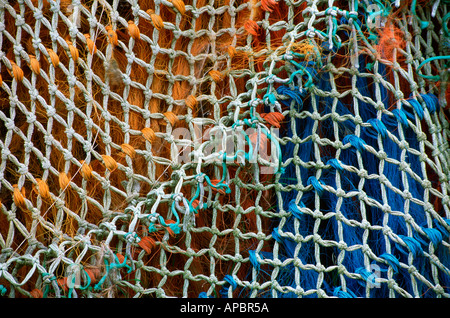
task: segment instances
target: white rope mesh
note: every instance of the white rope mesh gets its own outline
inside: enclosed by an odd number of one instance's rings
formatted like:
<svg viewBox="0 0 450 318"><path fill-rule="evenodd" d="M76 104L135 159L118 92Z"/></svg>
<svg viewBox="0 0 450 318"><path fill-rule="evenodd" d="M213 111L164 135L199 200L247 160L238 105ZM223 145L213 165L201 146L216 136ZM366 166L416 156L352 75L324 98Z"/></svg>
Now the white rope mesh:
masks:
<svg viewBox="0 0 450 318"><path fill-rule="evenodd" d="M2 296L16 297L449 297L449 162L447 93L449 42L447 1L418 5L414 2L322 1L165 1L117 0L61 1L25 0L15 2L0 1L0 137L0 283Z"/></svg>

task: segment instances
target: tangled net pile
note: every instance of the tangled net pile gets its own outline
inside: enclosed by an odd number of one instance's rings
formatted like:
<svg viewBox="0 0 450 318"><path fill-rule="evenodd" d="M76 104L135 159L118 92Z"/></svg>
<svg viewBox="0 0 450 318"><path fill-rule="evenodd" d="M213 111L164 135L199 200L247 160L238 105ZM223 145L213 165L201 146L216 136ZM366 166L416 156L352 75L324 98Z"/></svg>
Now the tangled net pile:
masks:
<svg viewBox="0 0 450 318"><path fill-rule="evenodd" d="M252 0L34 0L0 1L0 247L0 295L8 297L450 297L450 202L448 124L450 42L448 0L414 1Z"/></svg>

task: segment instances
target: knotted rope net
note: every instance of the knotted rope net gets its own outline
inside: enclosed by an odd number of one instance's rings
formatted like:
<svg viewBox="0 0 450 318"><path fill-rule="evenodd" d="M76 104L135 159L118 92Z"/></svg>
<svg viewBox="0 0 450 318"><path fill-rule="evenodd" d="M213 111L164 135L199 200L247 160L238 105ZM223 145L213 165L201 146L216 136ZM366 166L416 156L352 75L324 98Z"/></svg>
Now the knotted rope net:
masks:
<svg viewBox="0 0 450 318"><path fill-rule="evenodd" d="M9 297L450 297L450 233L448 89L450 44L448 0L421 1L221 0L24 0L14 1L0 0L0 296Z"/></svg>

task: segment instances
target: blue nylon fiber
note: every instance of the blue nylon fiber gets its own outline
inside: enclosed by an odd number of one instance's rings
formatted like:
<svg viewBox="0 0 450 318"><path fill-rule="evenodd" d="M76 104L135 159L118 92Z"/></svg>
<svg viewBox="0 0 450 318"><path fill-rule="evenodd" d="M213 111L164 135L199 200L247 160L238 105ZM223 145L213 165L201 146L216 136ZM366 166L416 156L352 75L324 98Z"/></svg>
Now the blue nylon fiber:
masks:
<svg viewBox="0 0 450 318"><path fill-rule="evenodd" d="M305 236L312 232L313 228L313 221L311 216L302 214L295 203L295 200L299 192L295 189L287 192L282 192L284 209L293 214L286 221L282 227L276 229L286 233L298 233ZM297 256L295 251L298 243L287 238L282 238L273 230L274 237L280 241L280 258L297 258L301 259L303 263L308 264L313 263L313 244L311 241L303 243ZM303 110L310 111L311 106L308 99L304 99L298 88L291 89L281 85L276 92L290 98L280 102L299 111ZM285 167L284 171L281 175L279 183L284 186L302 184L306 185L308 177L311 176L312 172L300 165L300 180L297 180L296 173L296 165L292 163ZM296 129L295 133L302 141L311 135L314 122L309 116L305 118L290 118L291 121L295 121L295 125ZM300 280L304 289L311 289L315 288L317 281L318 273L312 270L306 271L300 270ZM297 144L298 150L296 153L301 161L308 162L312 160L312 143L310 140L301 142ZM290 265L285 270L284 275L278 275L277 280L282 284L295 287L295 281L293 280L294 266ZM294 158L294 153L295 143L289 142L285 145L281 145L283 155L281 160L285 161L290 158ZM292 125L288 125L285 136L292 138L294 134ZM294 219L300 220L299 228L295 230ZM304 194L302 201L299 202L298 206L305 206L304 201L306 197ZM280 297L289 297L289 294L278 293ZM313 294L308 297L315 297Z"/></svg>
<svg viewBox="0 0 450 318"><path fill-rule="evenodd" d="M378 119L377 113L371 105L365 104L360 104L358 100L358 110L365 123L372 125L361 130L360 138L368 145L377 150L379 149L378 138L381 135L383 146L390 142L387 133L390 129L386 125L382 117ZM367 151L359 151L368 174L379 174L378 168L381 161L377 157ZM377 254L381 254L385 252L385 238L380 231L371 231L368 240L370 248ZM367 179L364 183L364 191L367 196L379 202L382 202L380 183L376 180ZM384 214L377 206L366 206L367 211L371 216L371 223L375 225L382 225ZM357 88L364 97L375 98L374 93L368 92L366 79L357 82ZM389 102L387 91L383 85L379 85L381 102L387 105ZM354 166L358 166L357 160L348 153L345 160L347 160L346 164ZM378 64L378 71L380 75L385 76L385 71L383 65ZM377 289L378 296L383 296L384 290ZM355 178L355 185L359 182L360 178ZM363 263L360 262L358 267L364 267ZM365 64L361 62L361 69Z"/></svg>
<svg viewBox="0 0 450 318"><path fill-rule="evenodd" d="M424 192L422 184L414 179L413 177L407 174L409 191L414 198L423 200ZM411 127L404 127L404 133L405 139L408 143L410 148L418 150L420 149L420 147L417 135ZM421 163L418 156L409 153L405 161L410 164L411 170L421 178L423 178ZM417 223L421 224L425 222L424 215L425 215L423 206L411 202L410 209L410 214L413 216ZM409 99L410 104L412 104L415 113L419 118L423 118L424 115L422 106L416 99ZM437 103L437 98L431 94L427 94L425 95L420 95L426 103L434 104ZM415 120L415 117L413 113L409 118L414 124ZM403 106L401 111L408 116L408 113Z"/></svg>
<svg viewBox="0 0 450 318"><path fill-rule="evenodd" d="M298 219L301 219L303 214L300 210L296 203L295 205L295 201L294 199L289 202L289 210L292 214L292 215ZM303 203L303 202L300 201L299 205L302 207L305 207Z"/></svg>
<svg viewBox="0 0 450 318"><path fill-rule="evenodd" d="M398 235L406 245L406 248L399 243L395 245L401 256L400 258L406 263L410 254L412 255L413 259L413 264L420 273L423 277L424 276L427 280L432 279L431 268L430 264L428 262L424 262L424 251L419 241L414 238L408 236L402 235ZM401 277L400 281L404 281L406 288L410 293L413 293L411 280L410 275L403 267L399 273ZM416 281L417 289L423 298L433 297L434 295L424 283L420 281Z"/></svg>
<svg viewBox="0 0 450 318"><path fill-rule="evenodd" d="M376 132L376 134L372 134L372 135L374 138L378 137L379 134L383 139L387 137L387 129L383 122L378 119L374 118L372 118L368 120L368 123L371 124L371 125Z"/></svg>
<svg viewBox="0 0 450 318"><path fill-rule="evenodd" d="M393 255L389 253L382 253L384 254L380 255L380 258L383 258L389 265L392 269L394 273L394 274L398 273L400 265L399 260Z"/></svg>
<svg viewBox="0 0 450 318"><path fill-rule="evenodd" d="M287 99L283 99L279 101L285 105L285 106L289 107L292 102L293 100L297 106L299 111L302 108L303 104L303 99L305 95L305 93L301 91L297 86L292 89L286 86L282 85L277 88L277 92L278 94L289 98Z"/></svg>
<svg viewBox="0 0 450 318"><path fill-rule="evenodd" d="M345 144L349 143L356 149L360 152L362 152L366 143L365 141L355 135L346 135L343 140L343 144Z"/></svg>
<svg viewBox="0 0 450 318"><path fill-rule="evenodd" d="M280 243L280 252L278 257L282 259L287 259L298 258L305 264L311 264L314 260L314 243L310 241L302 243L300 250L297 255L296 251L298 243L288 238L282 237L278 234L279 228L277 227L272 231L272 235L275 240ZM300 235L306 236L313 231L313 221L312 217L303 213L299 210L299 206L305 206L302 201L297 206L294 200L290 200L288 207L293 216L287 218L286 222L281 229L283 233L290 233L294 234L298 231ZM317 283L318 273L313 270L302 270L298 269L300 272L300 279L302 287L306 290L310 289L314 289ZM278 275L277 281L281 284L295 288L294 272L297 269L291 264L284 269L282 274ZM279 293L279 297L293 297L296 295L285 294ZM300 224L296 231L294 219L297 218ZM315 297L315 295L310 295L307 297ZM255 257L252 256L253 262L255 261Z"/></svg>
<svg viewBox="0 0 450 318"><path fill-rule="evenodd" d="M343 170L343 168L339 160L335 158L328 160L326 164L331 166L336 170L340 172L344 171Z"/></svg>
<svg viewBox="0 0 450 318"><path fill-rule="evenodd" d="M410 98L407 100L412 107L413 109L411 110L406 104L402 105L402 109L403 111L409 119L413 121L415 118L414 114L418 114L416 115L422 120L424 117L424 111L422 105L416 99Z"/></svg>
<svg viewBox="0 0 450 318"><path fill-rule="evenodd" d="M359 273L364 281L365 282L363 282L359 280L358 282L361 286L365 287L367 282L375 284L375 280L376 276L371 272L364 267L360 267L355 270L355 271L358 275Z"/></svg>
<svg viewBox="0 0 450 318"><path fill-rule="evenodd" d="M322 235L327 239L335 241L339 241L343 239L347 246L352 246L362 244L362 238L363 232L361 228L350 226L344 222L340 222L340 225L343 229L343 237L341 238L339 234L338 223L336 216L328 220L328 225ZM322 201L324 205L323 210L332 212L339 212L345 219L349 220L362 221L357 206L351 198L341 198L340 210L336 211L336 207L338 199L337 196L328 191L322 196ZM336 182L335 173L339 173L342 181L341 188L345 191L352 191L357 190L349 179L348 172L344 170L337 170L334 174L332 170L324 172L323 181L329 186L337 189ZM350 251L345 251L342 265L350 272L354 272L359 267L363 266L364 257L360 249ZM359 297L363 295L363 290L356 280L345 277L346 285L348 290ZM334 250L335 255L341 255L342 251L337 246ZM341 292L339 297L343 296Z"/></svg>
<svg viewBox="0 0 450 318"><path fill-rule="evenodd" d="M253 267L258 271L260 270L260 265L257 259L257 256L255 250L249 250L249 259Z"/></svg>
<svg viewBox="0 0 450 318"><path fill-rule="evenodd" d="M237 283L232 276L227 274L227 275L224 276L224 281L228 284L225 284L221 290L219 292L223 298L229 297L228 296L229 287L230 289L231 287L233 291L238 287Z"/></svg>
<svg viewBox="0 0 450 318"><path fill-rule="evenodd" d="M445 225L441 223L438 219L434 219L433 223L434 227L440 231L443 236L444 240L448 240L450 236L450 232L446 227L450 228L450 219L443 218Z"/></svg>
<svg viewBox="0 0 450 318"><path fill-rule="evenodd" d="M441 243L438 247L436 255L445 268L450 268L450 254L447 247L442 244ZM443 222L447 225L441 224L438 219L433 219L433 228L437 229L441 234L444 240L448 240L450 236L450 232L445 228L450 226L450 219L443 218ZM450 292L450 272L439 269L439 278L442 283L441 284L446 290L446 292Z"/></svg>
<svg viewBox="0 0 450 318"><path fill-rule="evenodd" d="M394 115L398 122L402 124L405 127L409 126L406 114L400 109L395 109L393 110L392 111L393 116Z"/></svg>
<svg viewBox="0 0 450 318"><path fill-rule="evenodd" d="M359 114L364 122L372 118L376 118L376 111L374 107L365 101L360 99L358 102L358 110ZM359 92L362 96L372 96L368 88L369 86L366 77L358 76L356 82L356 87ZM359 58L360 72L364 72L368 70L365 69L366 65L364 59L361 55ZM380 70L380 74L382 74Z"/></svg>
<svg viewBox="0 0 450 318"><path fill-rule="evenodd" d="M417 139L410 129L407 120L406 111L400 110L393 110L394 117L383 116L381 121L373 117L371 119L369 114L362 114L371 125L376 132L382 136L383 142L383 148L389 158L393 158L400 160L401 150L397 144L387 137L388 130L399 138L397 126L401 124L404 130L404 134L408 141L411 148L419 150ZM393 186L403 191L404 190L401 178L401 173L397 165L386 162L384 162L385 169L382 173L389 178L389 180ZM381 255L387 255L385 252L385 236L380 232L372 231L369 243L373 251ZM389 188L385 187L386 192L390 206L393 211L403 211L404 205L404 199ZM396 234L406 234L406 223L403 217L390 215L388 225ZM380 185L376 182L366 179L364 188L368 196L372 197L381 203L380 190ZM409 191L414 198L423 199L423 189L413 178L407 175ZM425 215L422 208L410 201L410 213L417 222L422 222ZM384 217L384 212L374 207L370 207L371 223L381 225ZM378 150L378 145L372 138L376 135L367 129L362 129L361 138L368 144ZM420 165L416 156L411 155L407 158L416 173L421 174ZM378 166L378 159L370 158L367 152L362 152L363 160L366 163L370 159L373 164L364 164L369 173L370 167L374 165ZM412 292L409 273L402 273L399 280L404 282L405 288L410 292ZM388 107L387 91L385 87L380 85L381 96L386 108ZM424 272L428 271L424 268ZM375 168L375 173L378 173ZM346 163L352 165L352 163Z"/></svg>
<svg viewBox="0 0 450 318"><path fill-rule="evenodd" d="M335 288L333 292L333 296L340 298L357 298L357 297L352 291L348 289L347 291L343 291L341 286L339 286Z"/></svg>
<svg viewBox="0 0 450 318"><path fill-rule="evenodd" d="M425 232L425 235L420 235L419 233L415 233L414 238L420 244L423 249L428 249L431 241L435 250L437 250L437 254L441 263L445 265L448 269L449 261L448 249L440 246L443 239L443 234L437 229L433 228L421 227L422 231ZM431 270L431 265L427 263L422 262L420 269L424 276L428 279L432 279ZM441 284L448 289L448 284L450 281L450 276L448 271L440 271L439 273ZM424 293L424 297L432 297L434 296L427 288L424 284L420 283L419 286Z"/></svg>
<svg viewBox="0 0 450 318"><path fill-rule="evenodd" d="M233 290L235 290L237 287L237 283L231 275L225 275L224 280L230 284Z"/></svg>
<svg viewBox="0 0 450 318"><path fill-rule="evenodd" d="M389 121L385 121L386 115L381 122L376 118L376 114L372 107L358 100L359 112L362 118L372 126L376 134L368 129L362 129L360 138L354 135L347 136L343 139L343 143L350 142L354 149L358 150L362 157L365 167L369 173L378 173L377 170L379 160L367 152L362 151L366 143L378 150L378 144L374 136L382 135L384 149L390 158L400 159L401 150L391 139L387 138L387 130L394 131L399 122L404 125L407 121L405 120L406 116L398 111L393 112L398 116L388 117ZM389 176L390 182L396 187L403 190L401 183L401 176L397 165L385 163L385 169L382 174ZM372 249L381 255L385 252L385 238L381 232L372 231L369 243ZM365 180L364 190L368 196L373 198L381 203L380 190L380 184L375 180ZM401 197L388 188L387 192L389 200L392 210L403 211L404 202ZM390 216L388 224L401 233L406 233L406 226L403 218L396 216ZM372 206L367 208L372 218L371 223L381 225L385 213L375 207ZM348 150L343 152L341 159L344 163L350 166L358 166L355 156ZM357 87L362 95L373 98L368 91L365 80L360 80ZM386 89L381 86L381 95L383 101L389 108ZM359 179L354 175L352 184L357 184ZM382 296L381 292L385 292L385 290L377 290L378 294ZM359 266L353 266L354 270L362 266L361 262ZM346 242L351 238L345 238ZM361 238L361 233L357 234ZM357 291L356 287L352 288ZM363 258L361 254L360 259Z"/></svg>
<svg viewBox="0 0 450 318"><path fill-rule="evenodd" d="M311 176L310 178L309 176L307 183L308 185L312 185L316 193L320 196L322 196L325 190L324 189L319 181L315 176Z"/></svg>
<svg viewBox="0 0 450 318"><path fill-rule="evenodd" d="M381 100L386 110L381 116L373 106L362 99L358 100L358 113L365 124L357 130L352 105L346 105L327 96L315 96L316 104L314 111L309 97L299 87L280 85L276 93L284 98L277 100L286 107L307 115L293 118L287 113L286 118L288 122L280 137L288 142L281 143L283 163L289 162L280 176L279 182L286 191L281 191L282 205L277 208L290 213L283 217L283 222L275 219L272 231L272 239L278 243L278 261L295 260L278 269L276 280L281 285L299 289L294 278L299 277L301 291L316 289L320 274L313 268L305 269L297 264L317 264L316 253L316 243L310 236L317 233L323 240L346 243L342 245L320 247L320 260L323 266L335 266L338 258L348 273L359 274L358 278L333 271L321 273L323 280L320 286L330 295L341 298L367 297L367 284L378 287L370 289L370 297L388 297L391 290L385 282L391 272L397 284L413 296L416 289L425 297L434 297L436 293L419 280L413 284L412 275L404 264L408 264L411 256L415 267L422 276L433 282L431 265L423 260L431 247L445 267L450 267L449 251L440 242L450 237L450 220L443 219L445 225L435 221L433 227L429 227L423 205L410 201L405 206L407 195L424 202L424 190L422 185L396 162L405 162L418 177L423 179L421 163L418 156L401 148L397 141L404 139L408 144L408 149L414 149L420 153L420 144L413 126L417 119L423 120L427 109L430 114L438 110L437 98L431 94L424 94L417 98L409 98L400 109L390 110L389 92L385 86L379 85ZM261 259L274 259L273 253L249 250L249 261L259 274L268 276L272 269L270 264L261 269ZM314 66L304 64L305 69L314 77L314 84L319 90L332 91L329 74L316 72ZM343 144L352 146L340 150L338 158L332 146L312 144L311 137L314 126L320 138L339 139ZM347 194L359 192L383 205L384 200L381 196L382 186L389 206L387 210L352 197L338 196L337 189ZM376 100L375 90L369 90L366 77L357 77L356 87L361 96ZM364 245L380 259L370 261L379 266L379 272L373 273L366 267L365 260L367 256L362 248L356 248ZM361 183L362 176L347 167L360 168L360 158L368 175L383 175L389 182L383 185L378 178L367 178ZM365 215L371 225L380 227L367 230L359 226L353 226L351 221L363 222L360 210L361 205L365 205ZM322 162L326 162L327 168L306 165L317 160L313 146L319 147ZM439 277L446 286L450 286L450 273L436 265ZM381 160L370 149L385 152L390 161L385 159L380 172ZM316 215L308 212L318 210L323 214L334 213L329 217L321 219L319 228ZM296 293L270 290L279 297L298 297ZM407 216L421 227L422 235L415 231L407 222ZM380 229L387 227L402 240L401 244ZM318 122L310 117L317 110L323 118ZM323 116L332 113L340 118L346 115L347 121L335 121L336 116ZM227 293L232 286L231 280L222 292ZM379 64L378 71L384 76L384 66ZM366 71L361 59L360 71ZM307 186L313 186L306 190L299 190ZM387 242L392 247L386 251ZM378 274L383 280L376 280ZM345 288L340 285L345 280ZM450 287L443 287L449 292ZM307 297L318 297L314 294ZM369 234L365 240L365 233Z"/></svg>
<svg viewBox="0 0 450 318"><path fill-rule="evenodd" d="M419 256L423 255L423 250L419 242L415 239L414 238L403 235L398 235L407 246L408 251L404 249L404 248L399 242L396 246L399 251L407 256L410 252L416 260Z"/></svg>
<svg viewBox="0 0 450 318"><path fill-rule="evenodd" d="M382 119L389 132L399 138L398 125L401 125L403 129L403 134L408 143L410 148L419 150L419 146L416 135L407 122L408 117L414 124L415 120L415 112L420 119L422 115L418 104L413 103L411 107L404 107L392 111L394 117L387 116L383 116ZM391 184L396 188L402 191L406 190L402 181L402 173L397 165L385 162L385 169L382 173L388 177ZM393 211L403 211L405 199L386 186L385 188L388 202ZM405 221L403 217L399 216L390 215L388 225L396 234L406 237L407 230ZM388 137L383 140L383 148L389 158L400 160L402 149ZM423 190L422 186L406 173L408 183L409 193L416 199L423 200ZM425 214L422 207L410 201L409 209L409 213L419 225L423 223ZM409 293L413 293L410 274L403 270L399 270L397 279ZM409 153L406 158L412 169L415 173L421 176L421 169L418 157ZM406 240L409 247L416 253L420 253L420 244L414 238L407 238ZM400 246L396 244L397 249L400 253L398 255L403 262L407 262L408 253ZM380 235L383 243L378 245L380 248L377 252L384 256L384 237ZM424 276L429 276L430 270L422 267L421 271ZM376 224L380 224L384 213L381 213ZM386 88L381 86L381 92L385 92ZM422 266L422 262L417 261L418 266ZM388 103L384 107L389 108Z"/></svg>
<svg viewBox="0 0 450 318"><path fill-rule="evenodd" d="M425 227L420 227L425 234L425 235L420 234L417 232L414 233L414 238L419 244L423 250L428 250L430 243L432 244L434 249L437 250L437 254L441 263L444 264L448 268L449 263L448 248L442 248L441 243L443 239L443 235L438 229ZM433 279L431 264L427 262L420 262L418 265L419 270L424 277L428 280ZM450 276L448 271L440 271L439 273L441 284L448 289L448 284L450 281ZM434 295L424 283L419 282L418 286L422 294L423 292L423 297L434 297Z"/></svg>
<svg viewBox="0 0 450 318"><path fill-rule="evenodd" d="M283 242L283 240L281 236L279 235L278 231L278 227L275 227L272 231L271 236L272 234L272 237L276 242L281 243Z"/></svg>
<svg viewBox="0 0 450 318"><path fill-rule="evenodd" d="M421 95L424 101L426 106L430 113L435 113L439 106L438 99L434 94L428 93L429 94L425 94Z"/></svg>
<svg viewBox="0 0 450 318"><path fill-rule="evenodd" d="M443 238L442 233L438 230L433 228L429 228L421 227L422 231L425 232L425 237L417 232L414 233L414 237L422 246L422 248L427 248L430 242L433 244L434 248L437 248L440 242L441 242Z"/></svg>
<svg viewBox="0 0 450 318"><path fill-rule="evenodd" d="M353 173L348 172L342 169L340 162L347 165L358 166L355 154L355 150L362 152L364 154L365 141L355 135L354 134L356 127L355 123L350 120L339 123L339 137L344 145L350 143L353 147L342 150L340 161L333 159L329 160L330 164L337 169L324 171L320 181L332 187L337 188L335 175L339 173L341 182L340 186L345 191L355 191L357 182L359 178ZM350 251L345 251L342 263L349 272L355 272L356 268L363 266L364 257L360 249ZM352 227L341 221L340 225L343 229L343 239L348 246L358 245L362 244L362 229L357 227ZM360 221L361 217L358 211L358 207L351 198L341 198L340 214L348 220ZM321 235L327 239L337 241L341 239L338 233L338 222L335 216L327 221L327 225ZM320 207L326 211L335 212L338 199L336 195L326 191L323 195ZM357 280L344 276L346 283L348 295L351 295L359 297L363 296L364 290ZM345 106L338 102L335 109L336 113L340 116L351 114L348 106ZM324 90L331 89L328 76L324 75L318 85ZM365 80L358 78L357 83L358 90L361 85L361 92L363 95L367 92ZM330 109L333 102L332 98L322 98L321 102L324 106L325 110ZM360 114L363 119L373 115L370 111L366 112L361 110ZM370 105L359 99L360 108L370 109ZM336 257L343 252L337 247L333 249ZM331 128L325 137L332 138L333 137ZM375 166L370 163L369 167ZM338 293L342 297L342 293Z"/></svg>
<svg viewBox="0 0 450 318"><path fill-rule="evenodd" d="M310 117L302 118L291 118L287 114L286 119L291 121L295 121L295 125L296 129L295 133L292 131L293 127L291 124L287 125L284 136L280 135L280 137L287 137L292 138L295 134L302 140L306 139L307 137L311 135L314 122ZM297 181L296 172L296 165L291 163L285 167L284 171L280 177L279 183L284 186L306 184L308 178L312 173L302 165L299 166L301 179ZM297 145L298 151L296 152L297 158L303 162L308 162L312 160L312 141L308 140ZM280 145L283 156L282 157L283 163L290 158L294 158L294 149L296 145L292 142L288 142L284 145ZM285 210L289 210L288 205L291 200L297 198L298 191L294 189L291 191L283 192L283 201ZM291 106L299 111L302 109L307 111L311 111L311 106L308 98L300 104L296 102ZM281 135L284 131L280 131Z"/></svg>
<svg viewBox="0 0 450 318"><path fill-rule="evenodd" d="M398 122L397 118L393 115L389 115L385 113L381 116L382 123L383 122L387 128L389 132L393 133L394 132L395 134L395 130L397 127L399 122Z"/></svg>
<svg viewBox="0 0 450 318"><path fill-rule="evenodd" d="M301 249L298 254L298 258L301 259L304 264L311 264L314 260L314 242L310 240L310 241L302 243ZM303 214L296 214L301 217L299 218L300 224L297 230L299 234L305 237L311 233L312 233L314 220L311 215ZM297 242L287 239L284 242L287 257L295 257L295 250L297 247ZM318 274L314 272L305 274L304 281L305 284L312 288L315 286ZM284 232L296 234L295 223L292 217L291 217L283 228ZM296 210L299 211L298 207L296 207L294 203L290 205L291 209L290 212L295 213L292 211ZM305 206L301 201L298 206ZM311 274L315 273L315 275Z"/></svg>
<svg viewBox="0 0 450 318"><path fill-rule="evenodd" d="M344 145L351 140L353 148L342 151L340 160L333 158L326 162L336 169L328 169L322 170L322 174L320 182L313 176L308 180L321 197L321 210L325 211L336 212L337 196L331 192L325 191L321 183L336 188L336 174L339 173L341 181L341 188L345 191L356 191L355 183L356 181L355 175L346 171L342 167L341 162L350 165L356 165L354 153L354 147L363 152L364 148L364 141L352 134L355 130L356 126L352 120L347 120L338 123L340 138ZM343 239L349 247L350 246L362 244L362 229L357 227L352 227L343 222L339 222L343 229ZM356 268L363 266L363 256L361 250L357 249L353 251L345 251L342 263L349 272L354 272ZM340 212L342 216L349 220L353 220L360 221L360 215L354 201L350 198L341 198ZM324 238L330 240L337 241L341 240L338 233L338 222L335 216L324 222L325 225L320 234ZM356 280L345 277L347 289L346 296L351 295L359 297L363 295L363 289ZM323 109L323 114L329 113L332 108L333 102L333 98L322 97L318 100ZM328 75L324 74L317 83L317 86L324 90L331 89ZM336 103L335 112L340 116L351 114L348 108L339 102ZM328 138L333 138L333 128L330 122L328 130L323 129L321 132ZM336 256L341 254L342 251L336 246L332 251ZM335 288L330 286L329 292L332 293ZM331 261L328 259L324 259L324 264ZM345 295L341 292L338 297L342 297Z"/></svg>

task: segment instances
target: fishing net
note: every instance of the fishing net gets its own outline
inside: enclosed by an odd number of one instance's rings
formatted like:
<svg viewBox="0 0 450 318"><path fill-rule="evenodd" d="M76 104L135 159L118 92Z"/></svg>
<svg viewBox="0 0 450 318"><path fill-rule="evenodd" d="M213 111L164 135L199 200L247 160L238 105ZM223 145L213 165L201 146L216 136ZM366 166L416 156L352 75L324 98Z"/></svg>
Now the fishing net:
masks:
<svg viewBox="0 0 450 318"><path fill-rule="evenodd" d="M448 0L422 1L220 0L70 0L0 0L0 247L0 296L12 297L450 297L450 233L448 89L450 44Z"/></svg>

